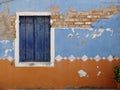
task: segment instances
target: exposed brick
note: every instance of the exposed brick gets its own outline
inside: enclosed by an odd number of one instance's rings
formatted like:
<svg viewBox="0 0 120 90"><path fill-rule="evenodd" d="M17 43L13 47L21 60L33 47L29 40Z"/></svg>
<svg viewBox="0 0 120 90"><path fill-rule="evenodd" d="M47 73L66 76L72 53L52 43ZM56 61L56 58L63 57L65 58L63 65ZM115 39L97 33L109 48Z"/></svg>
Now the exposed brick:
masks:
<svg viewBox="0 0 120 90"><path fill-rule="evenodd" d="M84 24L84 22L76 22L73 24Z"/></svg>
<svg viewBox="0 0 120 90"><path fill-rule="evenodd" d="M90 21L90 19L86 18L82 18L82 21Z"/></svg>
<svg viewBox="0 0 120 90"><path fill-rule="evenodd" d="M95 18L91 18L90 21L93 22L97 21L99 19Z"/></svg>
<svg viewBox="0 0 120 90"><path fill-rule="evenodd" d="M91 28L91 25L83 25L80 27L85 28Z"/></svg>
<svg viewBox="0 0 120 90"><path fill-rule="evenodd" d="M92 15L88 15L87 18L92 18Z"/></svg>
<svg viewBox="0 0 120 90"><path fill-rule="evenodd" d="M53 15L52 14L51 19L59 19L60 17L60 15Z"/></svg>
<svg viewBox="0 0 120 90"><path fill-rule="evenodd" d="M85 24L92 24L92 22L85 22Z"/></svg>
<svg viewBox="0 0 120 90"><path fill-rule="evenodd" d="M64 23L69 24L74 24L74 21L67 21Z"/></svg>

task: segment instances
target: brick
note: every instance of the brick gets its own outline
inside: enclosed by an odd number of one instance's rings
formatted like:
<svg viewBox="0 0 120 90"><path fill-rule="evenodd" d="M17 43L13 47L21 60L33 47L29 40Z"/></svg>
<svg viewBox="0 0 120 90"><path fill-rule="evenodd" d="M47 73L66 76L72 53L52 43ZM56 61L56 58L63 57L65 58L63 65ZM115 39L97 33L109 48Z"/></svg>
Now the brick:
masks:
<svg viewBox="0 0 120 90"><path fill-rule="evenodd" d="M85 24L92 24L92 22L85 22Z"/></svg>
<svg viewBox="0 0 120 90"><path fill-rule="evenodd" d="M93 16L92 15L88 15L87 18L92 18Z"/></svg>
<svg viewBox="0 0 120 90"><path fill-rule="evenodd" d="M59 19L60 17L60 15L53 15L52 14L51 19Z"/></svg>
<svg viewBox="0 0 120 90"><path fill-rule="evenodd" d="M90 21L93 22L97 21L99 19L95 18L91 18Z"/></svg>
<svg viewBox="0 0 120 90"><path fill-rule="evenodd" d="M106 18L106 16L104 15L100 15L100 18Z"/></svg>
<svg viewBox="0 0 120 90"><path fill-rule="evenodd" d="M69 24L74 24L74 21L67 21L64 23Z"/></svg>
<svg viewBox="0 0 120 90"><path fill-rule="evenodd" d="M76 22L73 24L84 24L84 22Z"/></svg>
<svg viewBox="0 0 120 90"><path fill-rule="evenodd" d="M91 28L91 25L83 25L80 27L85 28Z"/></svg>
<svg viewBox="0 0 120 90"><path fill-rule="evenodd" d="M77 17L82 18L87 18L87 15L80 15Z"/></svg>
<svg viewBox="0 0 120 90"><path fill-rule="evenodd" d="M86 18L82 18L82 21L90 21L90 19Z"/></svg>

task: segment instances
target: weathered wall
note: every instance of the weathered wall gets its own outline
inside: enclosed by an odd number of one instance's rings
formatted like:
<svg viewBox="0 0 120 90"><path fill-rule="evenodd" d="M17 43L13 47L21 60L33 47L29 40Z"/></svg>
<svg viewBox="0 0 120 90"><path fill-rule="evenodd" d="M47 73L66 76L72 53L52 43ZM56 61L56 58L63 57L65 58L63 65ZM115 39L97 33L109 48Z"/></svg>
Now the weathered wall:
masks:
<svg viewBox="0 0 120 90"><path fill-rule="evenodd" d="M72 87L76 88L83 87L95 87L112 88L116 87L114 80L113 71L113 67L116 65L120 65L120 46L119 48L120 40L120 29L119 31L120 25L120 5L118 0L113 0L109 1L109 0L103 1L105 0L100 0L96 2L96 0L90 1L92 0L81 0L83 1L78 0L74 1L62 0L32 0L2 0L0 2L0 61L0 88L67 88ZM43 11L52 13L51 18L52 22L51 23L52 28L54 28L55 32L55 66L51 68L45 67L37 67L31 68L33 67L21 68L15 67L14 62L14 39L16 38L15 31L16 33L15 26L15 22L16 18L15 13L18 12L25 12L23 11L32 12L43 12Z"/></svg>
<svg viewBox="0 0 120 90"><path fill-rule="evenodd" d="M1 73L0 74L0 87L3 88L74 88L87 87L106 88L116 88L116 86L113 75L113 66L116 65L120 65L120 58L118 61L114 60L115 61L110 62L106 60L102 60L99 62L94 61L96 60L89 60L85 62L84 62L81 60L76 60L72 62L71 62L68 60L62 60L61 62L55 61L55 67L51 68L43 67L45 68L39 67L34 68L30 67L22 68L18 68L14 66L14 63L10 64L10 62L6 60L4 61L0 60L0 72L3 72Z"/></svg>

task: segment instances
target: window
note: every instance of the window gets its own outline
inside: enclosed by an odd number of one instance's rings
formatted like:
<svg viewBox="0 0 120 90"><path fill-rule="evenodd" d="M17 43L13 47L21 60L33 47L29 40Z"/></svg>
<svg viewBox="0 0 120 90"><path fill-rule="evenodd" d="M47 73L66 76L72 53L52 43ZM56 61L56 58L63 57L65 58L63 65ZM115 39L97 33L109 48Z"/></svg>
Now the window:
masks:
<svg viewBox="0 0 120 90"><path fill-rule="evenodd" d="M41 13L29 12L19 12L17 13L16 14L16 32L15 49L15 65L18 66L54 66L54 29L50 28L50 13L45 12Z"/></svg>

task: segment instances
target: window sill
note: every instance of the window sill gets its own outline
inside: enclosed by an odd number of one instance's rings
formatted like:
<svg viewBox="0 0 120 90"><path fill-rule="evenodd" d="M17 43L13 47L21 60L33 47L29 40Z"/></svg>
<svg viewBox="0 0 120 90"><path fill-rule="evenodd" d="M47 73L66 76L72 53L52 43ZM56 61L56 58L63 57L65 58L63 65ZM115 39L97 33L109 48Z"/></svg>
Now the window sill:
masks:
<svg viewBox="0 0 120 90"><path fill-rule="evenodd" d="M15 63L15 66L18 67L54 67L54 63L52 62L53 63L49 62L18 62L20 63Z"/></svg>

